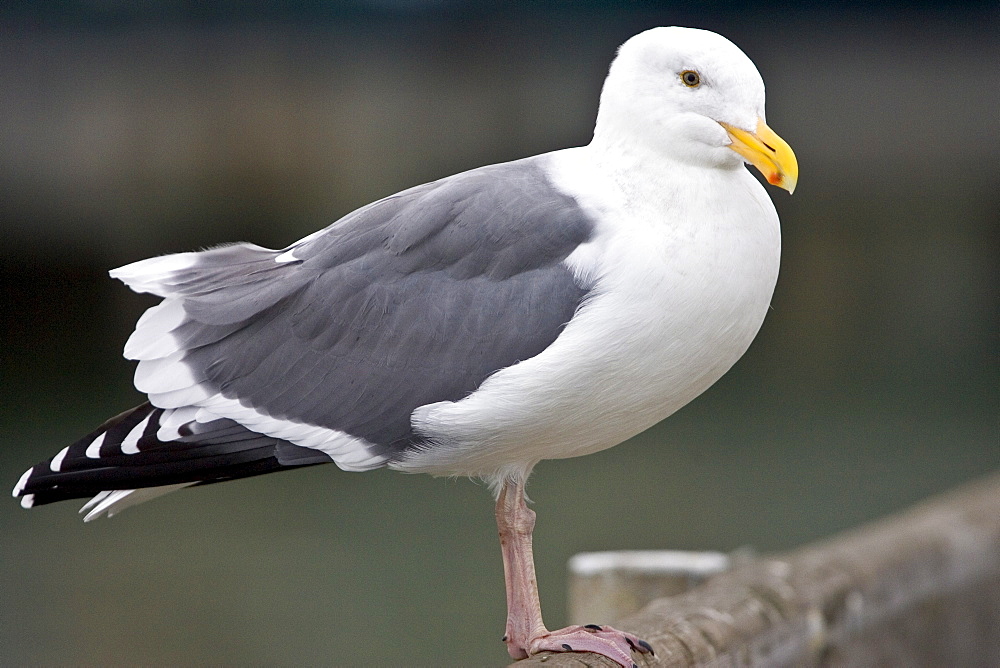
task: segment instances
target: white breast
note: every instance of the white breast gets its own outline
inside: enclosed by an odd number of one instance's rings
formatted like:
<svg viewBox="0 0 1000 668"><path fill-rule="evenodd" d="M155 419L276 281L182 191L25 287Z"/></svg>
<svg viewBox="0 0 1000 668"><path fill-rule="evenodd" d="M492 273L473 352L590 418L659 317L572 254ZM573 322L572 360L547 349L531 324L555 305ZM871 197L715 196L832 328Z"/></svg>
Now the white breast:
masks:
<svg viewBox="0 0 1000 668"><path fill-rule="evenodd" d="M566 260L579 280L595 290L555 342L539 355L494 374L476 392L461 401L436 403L416 409L412 424L438 444L395 465L401 470L490 477L506 470L527 469L539 460L583 455L616 445L672 414L718 380L744 353L760 327L768 307L778 272L780 240L777 216L763 188L746 170L672 169L667 165L634 164L645 156L606 161L589 146L550 154L550 176L559 188L572 196L599 222L595 237Z"/></svg>

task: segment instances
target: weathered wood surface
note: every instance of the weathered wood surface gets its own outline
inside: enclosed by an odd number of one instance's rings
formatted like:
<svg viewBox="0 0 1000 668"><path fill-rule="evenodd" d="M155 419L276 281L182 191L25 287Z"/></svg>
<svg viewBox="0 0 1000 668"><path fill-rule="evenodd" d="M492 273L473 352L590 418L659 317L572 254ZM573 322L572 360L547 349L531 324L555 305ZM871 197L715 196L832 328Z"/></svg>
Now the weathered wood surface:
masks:
<svg viewBox="0 0 1000 668"><path fill-rule="evenodd" d="M656 599L683 594L711 577L732 569L736 560L729 555L717 552L653 551L586 552L573 556L568 563L569 576L568 609L569 624L585 625L599 619L602 624L614 625L621 619L635 613Z"/></svg>
<svg viewBox="0 0 1000 668"><path fill-rule="evenodd" d="M657 600L615 625L645 638L655 649L656 657L634 655L639 666L1000 666L1000 479L997 475L962 487L895 516L773 558L760 559L714 577L689 593ZM591 653L541 654L517 663L517 668L613 666L612 662Z"/></svg>

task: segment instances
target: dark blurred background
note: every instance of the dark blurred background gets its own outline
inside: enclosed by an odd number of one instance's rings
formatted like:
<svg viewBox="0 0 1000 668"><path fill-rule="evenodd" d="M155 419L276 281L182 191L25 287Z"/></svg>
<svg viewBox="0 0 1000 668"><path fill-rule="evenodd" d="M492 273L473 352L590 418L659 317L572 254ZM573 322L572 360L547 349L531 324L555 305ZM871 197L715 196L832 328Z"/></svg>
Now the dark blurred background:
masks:
<svg viewBox="0 0 1000 668"><path fill-rule="evenodd" d="M106 270L144 257L241 239L279 248L374 199L463 169L589 142L601 82L618 43L655 25L690 25L719 31L755 60L768 86L768 122L798 153L802 177L795 197L771 188L785 228L783 268L769 317L748 355L710 391L662 425L604 454L539 465L529 490L539 513L535 552L548 625L565 623L565 561L576 551L653 548L779 551L843 530L1000 467L998 315L1000 236L1000 45L997 4L889 3L875 13L862 3L788 3L747 8L741 3L568 2L482 3L441 0L215 3L94 1L8 2L0 12L0 213L3 293L0 482L11 487L22 471L138 401L121 349L138 315L155 302L107 278ZM71 503L24 512L13 499L0 505L0 662L9 665L503 665L503 579L489 493L478 483L390 473L348 474L330 466L177 493L109 520L84 526Z"/></svg>

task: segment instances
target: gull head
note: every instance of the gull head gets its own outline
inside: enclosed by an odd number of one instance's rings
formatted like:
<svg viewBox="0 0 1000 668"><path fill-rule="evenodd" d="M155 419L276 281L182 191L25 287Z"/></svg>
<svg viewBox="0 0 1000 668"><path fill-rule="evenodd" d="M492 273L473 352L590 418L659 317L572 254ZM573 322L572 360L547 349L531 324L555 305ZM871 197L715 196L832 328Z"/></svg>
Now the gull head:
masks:
<svg viewBox="0 0 1000 668"><path fill-rule="evenodd" d="M761 76L752 61L732 42L713 32L683 27L659 27L637 34L622 45L611 67L603 88L594 141L639 145L679 162L733 170L746 161L758 168L770 183L792 192L797 181L798 166L792 149L765 124L765 90Z"/></svg>

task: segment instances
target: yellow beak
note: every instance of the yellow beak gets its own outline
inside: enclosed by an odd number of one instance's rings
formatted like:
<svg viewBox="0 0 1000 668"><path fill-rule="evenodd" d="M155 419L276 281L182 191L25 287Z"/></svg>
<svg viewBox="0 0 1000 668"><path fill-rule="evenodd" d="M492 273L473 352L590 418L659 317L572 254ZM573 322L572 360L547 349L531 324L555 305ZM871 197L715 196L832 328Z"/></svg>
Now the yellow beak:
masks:
<svg viewBox="0 0 1000 668"><path fill-rule="evenodd" d="M727 132L732 141L729 147L758 169L766 178L769 183L780 187L792 194L797 183L798 175L798 167L796 158L790 146L767 126L760 118L755 132L748 132L725 123L720 123Z"/></svg>

